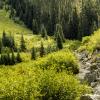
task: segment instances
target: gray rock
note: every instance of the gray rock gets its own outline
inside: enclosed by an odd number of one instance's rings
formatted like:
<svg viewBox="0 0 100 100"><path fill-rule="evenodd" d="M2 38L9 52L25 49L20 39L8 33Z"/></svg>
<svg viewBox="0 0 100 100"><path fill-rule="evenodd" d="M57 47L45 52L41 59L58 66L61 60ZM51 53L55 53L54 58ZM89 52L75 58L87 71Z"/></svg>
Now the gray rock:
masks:
<svg viewBox="0 0 100 100"><path fill-rule="evenodd" d="M85 79L90 85L92 82L96 82L97 78L97 73L95 72L91 73L87 73L85 77Z"/></svg>
<svg viewBox="0 0 100 100"><path fill-rule="evenodd" d="M97 63L94 63L90 66L91 70L95 70L98 69Z"/></svg>
<svg viewBox="0 0 100 100"><path fill-rule="evenodd" d="M80 100L93 100L90 95L84 95L82 96L81 96Z"/></svg>
<svg viewBox="0 0 100 100"><path fill-rule="evenodd" d="M92 88L96 87L98 83L96 82L92 82L91 85Z"/></svg>
<svg viewBox="0 0 100 100"><path fill-rule="evenodd" d="M91 95L91 98L94 100L100 100L100 95L94 94L95 95Z"/></svg>

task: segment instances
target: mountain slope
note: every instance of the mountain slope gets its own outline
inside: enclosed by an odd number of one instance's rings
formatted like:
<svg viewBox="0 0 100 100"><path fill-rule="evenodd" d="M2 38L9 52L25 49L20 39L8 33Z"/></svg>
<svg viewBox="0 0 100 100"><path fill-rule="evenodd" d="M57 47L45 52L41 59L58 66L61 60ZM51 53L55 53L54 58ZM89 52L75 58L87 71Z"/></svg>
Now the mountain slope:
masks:
<svg viewBox="0 0 100 100"><path fill-rule="evenodd" d="M4 30L8 32L15 33L23 33L27 34L28 33L32 33L32 31L28 29L23 25L24 26L14 23L14 21L10 19L9 18L9 13L8 13L4 10L0 10L0 32L1 34Z"/></svg>

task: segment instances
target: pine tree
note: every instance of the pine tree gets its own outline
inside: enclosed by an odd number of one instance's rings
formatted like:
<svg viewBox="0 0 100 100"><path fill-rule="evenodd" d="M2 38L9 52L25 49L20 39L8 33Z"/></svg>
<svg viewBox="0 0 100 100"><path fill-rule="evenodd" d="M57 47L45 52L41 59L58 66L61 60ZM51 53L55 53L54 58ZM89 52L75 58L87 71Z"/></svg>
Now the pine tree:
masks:
<svg viewBox="0 0 100 100"><path fill-rule="evenodd" d="M26 48L25 41L22 33L21 39L20 48L22 52L25 52Z"/></svg>
<svg viewBox="0 0 100 100"><path fill-rule="evenodd" d="M3 48L2 43L2 42L0 38L0 54L2 50L2 46Z"/></svg>
<svg viewBox="0 0 100 100"><path fill-rule="evenodd" d="M15 10L11 7L10 12L11 10L10 15L9 17L13 19L14 19L15 14Z"/></svg>
<svg viewBox="0 0 100 100"><path fill-rule="evenodd" d="M40 33L42 37L48 39L47 32L47 31L44 25L42 23L41 28L41 29Z"/></svg>
<svg viewBox="0 0 100 100"><path fill-rule="evenodd" d="M64 43L65 41L65 39L62 27L60 24L56 24L56 28L55 35L55 39L57 39L58 35L59 32L61 38Z"/></svg>
<svg viewBox="0 0 100 100"><path fill-rule="evenodd" d="M32 30L34 34L38 34L38 29L39 31L38 27L38 24L36 20L34 19L33 18L32 26Z"/></svg>
<svg viewBox="0 0 100 100"><path fill-rule="evenodd" d="M72 18L72 22L70 30L73 30L70 32L73 32L69 34L72 34L71 38L74 39L78 39L79 27L79 18L77 13L77 9L75 7L74 9Z"/></svg>
<svg viewBox="0 0 100 100"><path fill-rule="evenodd" d="M34 46L32 49L31 55L31 59L36 60L36 52Z"/></svg>
<svg viewBox="0 0 100 100"><path fill-rule="evenodd" d="M40 57L43 57L45 55L45 51L44 47L43 42L41 42L40 53Z"/></svg>
<svg viewBox="0 0 100 100"><path fill-rule="evenodd" d="M59 33L58 33L56 41L57 43L57 48L59 49L63 49L63 44L62 39Z"/></svg>
<svg viewBox="0 0 100 100"><path fill-rule="evenodd" d="M7 65L11 65L11 59L9 51L7 54Z"/></svg>
<svg viewBox="0 0 100 100"><path fill-rule="evenodd" d="M21 58L19 50L17 51L17 55L16 59L17 63L18 63L22 62L22 58Z"/></svg>
<svg viewBox="0 0 100 100"><path fill-rule="evenodd" d="M16 51L15 41L14 36L11 36L10 34L10 45L9 43L10 46L9 47L15 51Z"/></svg>
<svg viewBox="0 0 100 100"><path fill-rule="evenodd" d="M4 64L4 58L2 53L1 51L1 56L0 61L1 65Z"/></svg>
<svg viewBox="0 0 100 100"><path fill-rule="evenodd" d="M11 65L14 65L16 63L15 54L14 56L14 51L12 49L11 56Z"/></svg>
<svg viewBox="0 0 100 100"><path fill-rule="evenodd" d="M7 39L5 31L3 31L2 40L3 47L4 46L6 46Z"/></svg>
<svg viewBox="0 0 100 100"><path fill-rule="evenodd" d="M0 58L0 65L2 65L1 59L1 55Z"/></svg>

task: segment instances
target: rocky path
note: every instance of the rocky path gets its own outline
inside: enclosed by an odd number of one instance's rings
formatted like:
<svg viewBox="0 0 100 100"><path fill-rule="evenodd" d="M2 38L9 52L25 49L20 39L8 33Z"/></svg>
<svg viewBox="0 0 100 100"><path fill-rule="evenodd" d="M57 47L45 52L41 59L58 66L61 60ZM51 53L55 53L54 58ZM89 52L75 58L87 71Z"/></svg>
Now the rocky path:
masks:
<svg viewBox="0 0 100 100"><path fill-rule="evenodd" d="M100 53L100 52L98 52L90 56L85 52L81 52L83 53L76 53L77 56L80 62L80 65L79 74L77 75L81 82L86 81L87 81L89 85L93 88L93 95L86 95L82 96L81 100L100 100L100 56L95 56Z"/></svg>

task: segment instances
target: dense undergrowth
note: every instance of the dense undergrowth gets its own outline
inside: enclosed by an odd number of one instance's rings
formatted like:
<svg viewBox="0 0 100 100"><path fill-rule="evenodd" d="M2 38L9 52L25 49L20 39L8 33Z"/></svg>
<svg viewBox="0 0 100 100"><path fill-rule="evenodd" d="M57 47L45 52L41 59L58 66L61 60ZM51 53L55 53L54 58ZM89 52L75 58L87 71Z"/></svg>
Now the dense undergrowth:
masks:
<svg viewBox="0 0 100 100"><path fill-rule="evenodd" d="M77 59L73 53L71 51L67 50L64 50L53 53L49 54L49 55L42 58L40 58L35 61L24 62L11 67L12 66L2 66L0 69L0 99L5 100L57 100L55 99L59 98L59 100L78 100L81 94L92 92L91 91L91 90L88 86L84 84L80 84L80 83L75 76L71 73L75 73L74 74L78 72L78 63Z"/></svg>
<svg viewBox="0 0 100 100"><path fill-rule="evenodd" d="M100 28L97 32L96 30L92 36L84 37L82 41L82 45L80 46L79 51L83 51L86 50L90 53L92 53L97 50L100 50Z"/></svg>
<svg viewBox="0 0 100 100"><path fill-rule="evenodd" d="M90 88L85 85L81 85L79 81L72 75L69 75L64 72L58 73L57 73L53 70L45 70L45 71L35 68L22 66L18 67L18 66L14 68L7 68L7 67L2 69L1 67L0 72L0 99L5 100L54 100L58 98L60 99L58 100L77 100L80 96L81 95L85 93L89 93L90 92Z"/></svg>

